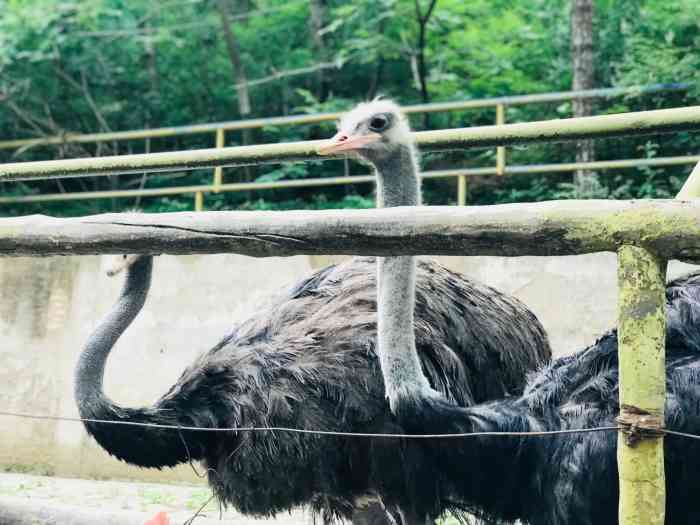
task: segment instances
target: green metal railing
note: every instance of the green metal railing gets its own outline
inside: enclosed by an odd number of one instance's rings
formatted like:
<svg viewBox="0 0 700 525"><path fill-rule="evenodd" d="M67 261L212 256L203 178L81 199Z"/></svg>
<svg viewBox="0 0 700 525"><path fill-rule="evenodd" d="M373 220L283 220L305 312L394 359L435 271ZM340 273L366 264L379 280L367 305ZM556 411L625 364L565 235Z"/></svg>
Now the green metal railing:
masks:
<svg viewBox="0 0 700 525"><path fill-rule="evenodd" d="M226 131L262 128L269 126L283 126L311 124L335 120L343 113L337 112L248 119L214 123L104 133L78 134L68 132L57 136L33 139L0 140L0 149L14 149L45 145L55 145L69 143L90 143L148 139L179 136L215 133L215 142L224 144ZM676 83L616 88L609 88L499 97L480 99L412 105L403 107L403 111L407 114L445 112L493 107L502 114L501 121L505 120L505 107L510 106L594 98L611 98L625 96L637 96L657 93L686 91L691 84Z"/></svg>
<svg viewBox="0 0 700 525"><path fill-rule="evenodd" d="M341 113L322 113L316 114L252 119L186 126L91 134L65 134L48 138L0 141L0 149L24 149L42 145L58 145L68 143L93 143L129 140L146 140L149 145L152 138L214 133L216 149L225 149L226 132L230 131L278 126L312 124L337 119ZM231 164L215 164L212 184L149 189L85 192L0 197L0 203L33 203L125 197L150 197L193 193L195 197L195 210L203 210L204 194L211 193L326 186L372 182L368 176L338 177L295 181L261 182L223 184L223 166L245 165L245 160ZM472 100L413 105L404 107L404 111L409 114L453 111L494 107L496 127L505 125L507 107L528 104L567 101L584 98L605 98L646 95L656 93L686 91L689 84L657 84L653 85L511 96ZM424 174L427 178L458 177L457 192L457 204L466 205L468 189L467 177L475 175L502 175L567 172L583 169L612 169L647 166L664 166L696 162L694 157L675 157L635 160L631 159L585 163L574 163L528 166L506 166L506 144L523 142L506 142L497 146L495 167L437 171ZM493 132L495 127L470 128L485 135L479 145L489 145L486 135ZM293 156L280 155L278 159L251 159L269 162L292 160ZM155 166L145 171L158 171L177 168ZM478 145L467 140L460 143L460 147ZM273 145L273 149L279 149L279 145Z"/></svg>
<svg viewBox="0 0 700 525"><path fill-rule="evenodd" d="M78 193L60 193L6 197L0 196L0 204L28 203L120 198L158 197L187 194L202 196L207 193L258 191L296 188L327 187L338 185L373 184L377 181L374 175L365 175L346 176L267 182L261 182L182 186L126 190L86 191ZM684 165L694 165L700 161L700 155L643 159L632 159L578 163L567 163L515 166L507 166L502 174L511 176L516 175L574 172L583 169L604 170L643 167L658 167ZM422 179L434 179L458 177L459 182L471 176L481 176L498 175L497 167L436 170L421 173ZM466 204L466 184L458 183L458 192L464 192L458 199L458 204L462 205ZM204 203L200 203L194 210L201 211Z"/></svg>

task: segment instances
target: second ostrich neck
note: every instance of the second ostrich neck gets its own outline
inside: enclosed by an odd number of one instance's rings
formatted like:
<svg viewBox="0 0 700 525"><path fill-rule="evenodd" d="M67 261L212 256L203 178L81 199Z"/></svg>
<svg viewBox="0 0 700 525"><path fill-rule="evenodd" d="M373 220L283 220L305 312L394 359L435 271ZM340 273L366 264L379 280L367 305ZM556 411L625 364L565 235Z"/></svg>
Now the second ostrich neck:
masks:
<svg viewBox="0 0 700 525"><path fill-rule="evenodd" d="M415 345L414 328L415 285L416 265L414 257L407 256L377 258L378 268L378 353L385 385L386 395L393 411L401 399L410 398L428 391L430 386L422 371ZM377 172L377 195L378 207L412 206L421 204L420 179L415 155L410 147L401 146L389 156L373 161Z"/></svg>

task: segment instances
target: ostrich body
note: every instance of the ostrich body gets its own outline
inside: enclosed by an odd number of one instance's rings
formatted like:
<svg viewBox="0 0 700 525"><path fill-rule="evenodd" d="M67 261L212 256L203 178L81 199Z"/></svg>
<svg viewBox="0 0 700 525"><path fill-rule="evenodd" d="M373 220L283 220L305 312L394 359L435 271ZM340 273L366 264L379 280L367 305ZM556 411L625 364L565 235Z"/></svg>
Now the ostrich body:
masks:
<svg viewBox="0 0 700 525"><path fill-rule="evenodd" d="M187 368L175 384L150 407L134 408L118 406L105 395L102 385L106 361L113 346L142 308L150 286L153 258L137 257L127 265L126 282L118 302L89 339L77 365L75 395L81 418L211 428L275 426L348 432L403 433L387 406L380 368L375 353L377 334L376 259L359 258L323 269L282 292L254 316L236 326L226 337ZM268 516L306 503L326 519L353 517L359 501L368 495L377 496L401 518L412 515L411 501L419 500L427 482L424 470L429 463L420 449L392 440L326 436L278 432L213 432L85 423L86 429L108 453L131 464L147 467L172 466L192 459L204 462L210 483L220 500L249 515ZM406 329L415 334L417 360L431 387L461 407L523 391L525 375L549 358L547 337L535 316L518 301L489 287L467 280L435 263L425 261L415 267L415 319ZM365 119L352 112L342 123L360 126L377 111L392 121L383 134L377 132L397 153L395 163L409 162L413 175L410 184L379 174L380 200L387 206L420 198L412 146L394 148L392 130L407 126L393 106L383 102L359 108ZM386 156L377 165L388 167Z"/></svg>
<svg viewBox="0 0 700 525"><path fill-rule="evenodd" d="M616 458L617 432L599 432L544 437L477 437L450 441L412 444L433 462L435 486L431 494L441 494L436 498L424 498L416 512L420 515L433 514L444 508L462 507L490 519L511 522L516 520L533 525L618 524L618 478ZM437 392L419 396L407 396L399 389L393 403L399 424L410 432L421 432L428 428L437 433L476 432L510 432L577 429L617 425L615 419L618 413L618 379L617 332L613 329L589 347L574 355L555 360L532 377L523 395L464 408L457 407ZM665 424L668 429L700 435L699 383L700 372L700 272L669 282L666 292L667 311L666 372L667 398L665 409ZM666 523L671 525L700 523L700 500L692 496L700 487L697 474L700 469L700 442L670 435L664 437L667 497Z"/></svg>
<svg viewBox="0 0 700 525"><path fill-rule="evenodd" d="M533 525L617 524L618 486L616 455L617 433L601 432L541 437L477 437L448 440L417 440L407 443L405 453L413 462L413 476L405 479L413 487L412 516L416 522L424 522L446 510L468 510L489 520L512 522L517 520ZM522 395L469 406L449 398L433 386L433 381L422 369L418 342L407 328L414 310L414 290L421 288L415 274L415 259L408 257L387 257L378 264L379 291L377 348L386 394L398 428L415 434L432 433L514 432L577 429L617 425L618 389L617 331L613 330L576 355L555 360L532 377ZM668 429L700 435L700 272L668 283L666 294L667 307L666 364L667 399L665 416ZM671 525L700 523L700 499L686 495L700 489L697 474L700 470L700 442L669 436L665 438L667 493L667 523ZM391 501L393 495L387 490L383 497ZM370 159L375 153L361 153ZM367 139L359 139L357 143L363 145Z"/></svg>

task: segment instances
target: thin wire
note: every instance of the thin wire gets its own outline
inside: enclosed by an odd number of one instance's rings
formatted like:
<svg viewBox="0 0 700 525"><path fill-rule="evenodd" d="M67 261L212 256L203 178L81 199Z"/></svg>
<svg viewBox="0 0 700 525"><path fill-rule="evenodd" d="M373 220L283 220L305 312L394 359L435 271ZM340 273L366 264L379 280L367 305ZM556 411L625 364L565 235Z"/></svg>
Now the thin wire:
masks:
<svg viewBox="0 0 700 525"><path fill-rule="evenodd" d="M662 429L662 432L669 435L673 435L681 437L684 437L692 439L700 440L700 436L698 435L691 434L677 431Z"/></svg>
<svg viewBox="0 0 700 525"><path fill-rule="evenodd" d="M464 433L429 434L398 434L331 431L285 427L234 427L212 428L123 421L118 421L62 416L40 415L16 412L0 411L0 416L14 417L28 419L63 421L153 428L182 431L214 432L286 432L304 434L346 437L381 438L422 439L453 438L482 437L539 437L548 436L624 430L621 426L604 426L581 429L574 429L539 431L506 432L492 431ZM700 440L700 435L665 429L661 429L663 434Z"/></svg>
<svg viewBox="0 0 700 525"><path fill-rule="evenodd" d="M304 434L347 437L421 439L484 437L521 437L531 436L535 437L621 430L619 426L606 426L582 429L575 429L540 431L506 432L491 431L483 432L436 434L405 434L365 433L304 429L285 427L241 427L213 428L170 425L124 421L117 421L60 416L39 415L23 413L0 411L0 416L8 416L29 419L50 420L89 423L120 425L186 431L215 432L273 432L277 431Z"/></svg>

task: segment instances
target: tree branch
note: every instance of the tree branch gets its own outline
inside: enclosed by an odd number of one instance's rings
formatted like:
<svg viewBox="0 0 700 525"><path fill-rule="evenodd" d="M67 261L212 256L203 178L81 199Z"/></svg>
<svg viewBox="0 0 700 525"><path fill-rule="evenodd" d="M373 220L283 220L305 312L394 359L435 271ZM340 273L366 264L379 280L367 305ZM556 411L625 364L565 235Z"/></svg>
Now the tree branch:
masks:
<svg viewBox="0 0 700 525"><path fill-rule="evenodd" d="M81 82L77 81L60 68L56 66L54 70L58 76L59 76L73 88L81 93L92 111L98 123L103 131L110 132L112 131L106 120L92 97L87 84L86 76L84 70L81 71Z"/></svg>
<svg viewBox="0 0 700 525"><path fill-rule="evenodd" d="M340 67L338 62L328 62L324 63L319 63L306 67L280 71L277 71L267 76L234 85L236 88L243 85L250 87L259 85L279 80L286 77L313 73L323 69L339 68Z"/></svg>

